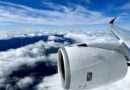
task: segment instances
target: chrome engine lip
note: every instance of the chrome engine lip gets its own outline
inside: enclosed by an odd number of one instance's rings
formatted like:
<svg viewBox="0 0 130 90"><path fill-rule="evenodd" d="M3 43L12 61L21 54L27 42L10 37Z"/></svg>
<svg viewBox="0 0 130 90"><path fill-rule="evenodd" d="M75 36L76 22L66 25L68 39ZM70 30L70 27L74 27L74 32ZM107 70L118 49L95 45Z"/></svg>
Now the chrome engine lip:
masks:
<svg viewBox="0 0 130 90"><path fill-rule="evenodd" d="M63 88L65 89L69 89L70 88L71 80L70 68L69 59L66 51L65 48L60 48L58 51L58 73L60 74L60 78L62 83ZM60 65L61 63L60 56L61 58L60 54L62 54L63 58L64 67L65 73L65 78L64 78L61 70L62 70Z"/></svg>

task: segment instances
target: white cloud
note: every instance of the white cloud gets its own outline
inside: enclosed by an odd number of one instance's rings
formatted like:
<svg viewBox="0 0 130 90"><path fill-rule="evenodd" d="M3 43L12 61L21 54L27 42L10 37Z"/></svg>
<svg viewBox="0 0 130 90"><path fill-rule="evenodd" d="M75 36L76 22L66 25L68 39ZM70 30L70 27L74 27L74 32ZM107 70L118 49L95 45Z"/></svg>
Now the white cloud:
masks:
<svg viewBox="0 0 130 90"><path fill-rule="evenodd" d="M43 80L37 87L37 90L63 90L63 88L62 88L58 78L58 75L57 74L49 77L47 77L44 79Z"/></svg>
<svg viewBox="0 0 130 90"><path fill-rule="evenodd" d="M36 9L21 5L18 5L10 3L5 3L1 1L0 2L1 3L3 3L9 6L9 7L7 10L6 6L0 6L0 22L8 22L23 23L40 24L58 25L65 25L82 24L101 24L108 23L108 22L111 18L112 17L107 17L102 14L101 12L88 10L88 9L82 6L76 5L72 5L76 7L76 9L72 9L70 6L69 8L58 4L57 3L55 8L55 4L51 3L42 3L46 5L47 5L55 10L42 10ZM63 12L59 11L62 10Z"/></svg>
<svg viewBox="0 0 130 90"><path fill-rule="evenodd" d="M16 87L11 86L12 82L11 84L10 79L6 78L11 76L8 75L11 75L14 71L18 71L22 65L26 65L30 67L32 67L36 65L38 61L39 62L43 62L50 67L56 66L56 54L49 54L49 56L46 56L46 52L44 52L48 49L52 49L50 48L52 47L56 48L61 46L63 44L61 44L54 42L50 41L52 42L47 41L49 42L38 41L40 42L23 47L16 49L11 49L7 51L1 52L0 53L0 57L1 55L0 60L0 88L2 87L11 88L11 90L15 89ZM37 82L35 81L33 81L35 77L31 76L23 77L24 78L19 77L15 76L17 77L13 76L15 77L14 82L16 82L16 83L17 88L23 89L28 88L31 84L32 86L33 82ZM19 81L15 81L15 79L17 80ZM52 63L47 63L50 62ZM41 78L40 76L39 78ZM44 70L43 71L44 73Z"/></svg>
<svg viewBox="0 0 130 90"><path fill-rule="evenodd" d="M48 40L51 41L58 40L62 40L64 38L58 37L52 35L48 37Z"/></svg>
<svg viewBox="0 0 130 90"><path fill-rule="evenodd" d="M69 38L71 38L75 40L76 42L77 40L77 43L81 42L79 43L83 42L81 43L94 42L103 42L107 41L108 43L108 41L111 42L115 42L116 40L117 39L113 36L112 36L110 32L102 31L86 31L88 32L85 31L83 32L74 32L76 33L71 32L67 33L64 37Z"/></svg>
<svg viewBox="0 0 130 90"><path fill-rule="evenodd" d="M120 9L127 10L129 10L130 8L130 3L128 3L124 4L124 5L120 7Z"/></svg>
<svg viewBox="0 0 130 90"><path fill-rule="evenodd" d="M29 77L24 77L23 79L19 80L20 81L16 84L22 89L26 88L33 83L33 78Z"/></svg>
<svg viewBox="0 0 130 90"><path fill-rule="evenodd" d="M42 4L57 11L62 10L64 12L69 12L70 11L70 7L69 9L67 6L65 6L58 4L50 2L47 2L43 1Z"/></svg>
<svg viewBox="0 0 130 90"><path fill-rule="evenodd" d="M3 86L4 83L6 79L6 75L7 76L14 71L18 69L20 66L25 64L29 66L33 66L36 62L41 61L45 61L46 63L49 59L52 63L47 65L51 65L49 66L56 64L57 55L56 53L52 53L47 56L46 56L45 52L46 50L52 48L50 47L54 47L56 48L64 46L64 43L53 42L57 39L60 41L61 37L58 39L58 37L53 35L57 34L61 34L63 35L62 39L68 38L77 41L74 43L82 43L92 41L104 42L105 41L114 42L117 40L113 37L112 37L110 33L105 31L80 31L75 32L71 31L65 32L61 31L63 32L45 32L41 34L44 35L48 35L50 39L50 41L44 42L45 41L40 41L36 43L26 46L16 49L11 49L7 51L1 52L0 53L0 87ZM42 82L36 86L37 89L35 90L62 90L62 88L57 75L56 73L54 76L43 78ZM118 82L105 86L100 88L94 89L92 90L117 90L115 89L124 90L128 90L130 81L129 74L130 74L128 71L127 77L123 79ZM21 78L17 81L17 85L22 89L27 87L31 84L32 84L35 77L28 76L24 76L26 77ZM37 36L42 32L44 31L38 31L34 32L21 32L17 32L11 33L15 35L21 36L22 34L24 35L26 34L27 37L31 37L29 36L30 34L33 36ZM2 35L6 35L8 33L6 33ZM12 38L11 36L10 38ZM15 34L16 33L18 34Z"/></svg>
<svg viewBox="0 0 130 90"><path fill-rule="evenodd" d="M39 61L46 60L47 58L44 54L44 42L39 42L33 45L31 45L14 50L16 49L12 49L5 52L0 52L0 57L1 55L0 60L0 77L5 77L10 74L13 72L11 71L17 70L18 67L25 64L32 66L34 63Z"/></svg>
<svg viewBox="0 0 130 90"><path fill-rule="evenodd" d="M92 4L92 1L90 0L80 0L89 4Z"/></svg>

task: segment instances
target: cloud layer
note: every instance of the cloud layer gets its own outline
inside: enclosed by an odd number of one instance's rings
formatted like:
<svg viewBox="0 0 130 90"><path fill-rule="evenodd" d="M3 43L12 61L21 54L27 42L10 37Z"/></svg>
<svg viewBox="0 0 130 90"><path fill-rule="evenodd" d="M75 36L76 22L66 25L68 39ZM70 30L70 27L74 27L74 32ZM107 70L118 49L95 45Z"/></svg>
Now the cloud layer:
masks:
<svg viewBox="0 0 130 90"><path fill-rule="evenodd" d="M5 22L22 23L36 24L55 25L72 25L76 24L80 25L85 24L103 24L108 22L112 17L108 17L104 15L103 14L103 13L97 11L93 11L86 8L80 5L72 4L71 6L73 7L69 7L58 4L53 3L49 2L43 2L43 6L46 6L54 10L47 10L41 9L43 10L32 8L27 6L15 4L7 2L0 1L1 6L0 7L0 21L1 23ZM8 10L7 8L8 5Z"/></svg>
<svg viewBox="0 0 130 90"><path fill-rule="evenodd" d="M120 24L126 28L129 29L129 27L128 23L130 19L129 14L129 0L108 0L104 2L103 0L96 1L94 0L69 0L71 1L65 0L40 0L24 0L20 1L16 0L0 0L0 29L7 30L14 30L12 29L19 30L17 29L22 30L29 29L33 30L34 28L39 29L52 29L56 28L56 29L60 28L60 30L64 29L71 29L75 28L82 29L94 29L94 30L98 28L103 29L107 29L107 25L108 23L112 18L117 16L118 18L117 23L119 19L120 20Z"/></svg>
<svg viewBox="0 0 130 90"><path fill-rule="evenodd" d="M48 36L46 37L47 39L46 40L42 38L39 39L35 42L28 44L25 45L21 44L22 45L16 48L6 48L6 51L1 51L0 54L0 89L6 90L7 88L12 90L28 90L26 89L33 90L40 90L41 87L46 88L46 90L50 89L48 90L54 89L54 87L49 85L53 85L58 84L57 88L58 87L60 87L59 82L57 82L52 84L48 79L47 84L44 80L44 78L57 73L57 67L56 63L57 57L57 52L58 48L62 47L66 45L71 45L79 43L83 43L92 41L105 42L106 40L111 42L112 39L114 43L116 39L113 37L112 37L110 33L105 31L101 31L75 32L70 31L64 32L49 32L37 31L33 32L23 32L18 34L18 32L14 32L12 33L16 33L14 37L10 37L10 34L12 34L7 32L2 35L4 36L9 36L8 38L6 37L5 38L1 36L1 40L8 40L8 42L11 42L17 44L15 45L19 44L17 42L12 40L12 38L21 38L22 41L25 37L30 38L35 38L41 36ZM54 80L53 78L51 81L56 80L58 79L54 76ZM30 41L31 40L26 39L29 43ZM80 36L79 34L80 32Z"/></svg>

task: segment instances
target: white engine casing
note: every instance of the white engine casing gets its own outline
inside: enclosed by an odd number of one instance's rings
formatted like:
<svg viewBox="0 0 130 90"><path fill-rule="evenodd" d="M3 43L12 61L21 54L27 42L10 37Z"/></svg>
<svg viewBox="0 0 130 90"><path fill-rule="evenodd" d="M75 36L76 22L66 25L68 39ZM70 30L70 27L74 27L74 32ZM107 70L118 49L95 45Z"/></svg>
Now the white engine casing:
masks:
<svg viewBox="0 0 130 90"><path fill-rule="evenodd" d="M113 50L109 50L100 48L90 47L81 47L76 46L72 47L66 47L59 49L58 54L58 71L60 80L62 85L64 89L71 89L78 90L95 88L109 83L114 82L121 79L122 78L126 75L128 67L126 61L126 59L123 54L117 51Z"/></svg>

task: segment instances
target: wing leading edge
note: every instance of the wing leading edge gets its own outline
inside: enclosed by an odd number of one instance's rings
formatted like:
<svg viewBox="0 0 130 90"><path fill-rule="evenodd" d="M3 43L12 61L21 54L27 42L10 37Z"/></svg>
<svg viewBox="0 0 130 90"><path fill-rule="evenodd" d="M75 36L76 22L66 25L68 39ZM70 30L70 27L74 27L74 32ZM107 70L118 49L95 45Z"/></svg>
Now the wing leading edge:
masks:
<svg viewBox="0 0 130 90"><path fill-rule="evenodd" d="M121 45L121 50L128 58L130 61L130 31L120 28L114 25L114 21L117 19L115 18L113 19L109 22L109 26L111 31L116 37L119 41Z"/></svg>
<svg viewBox="0 0 130 90"><path fill-rule="evenodd" d="M130 47L130 31L120 28L116 26L114 26L114 21L117 19L115 18L113 19L109 22L109 25L112 32L117 38L117 39L121 41L121 43L125 43L129 49Z"/></svg>

